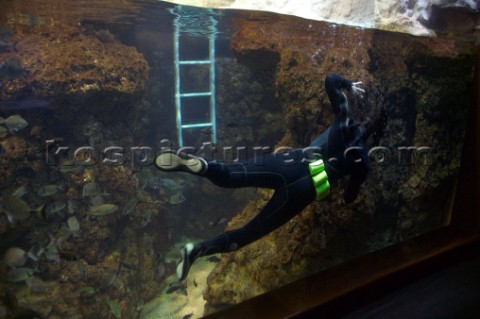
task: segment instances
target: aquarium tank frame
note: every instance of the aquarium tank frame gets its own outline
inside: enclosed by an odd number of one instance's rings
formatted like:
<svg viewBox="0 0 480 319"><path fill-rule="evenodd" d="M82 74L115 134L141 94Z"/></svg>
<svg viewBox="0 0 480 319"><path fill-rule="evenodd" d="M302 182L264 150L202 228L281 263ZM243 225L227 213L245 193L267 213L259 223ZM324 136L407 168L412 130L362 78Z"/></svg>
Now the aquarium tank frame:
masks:
<svg viewBox="0 0 480 319"><path fill-rule="evenodd" d="M204 318L216 319L225 318L233 319L256 318L337 318L352 312L369 303L462 260L471 250L480 248L480 174L480 149L474 146L480 145L480 44L476 43L475 55L474 96L469 110L470 114L465 134L461 167L454 200L450 212L451 220L449 225L363 256L291 283L279 288L206 316Z"/></svg>

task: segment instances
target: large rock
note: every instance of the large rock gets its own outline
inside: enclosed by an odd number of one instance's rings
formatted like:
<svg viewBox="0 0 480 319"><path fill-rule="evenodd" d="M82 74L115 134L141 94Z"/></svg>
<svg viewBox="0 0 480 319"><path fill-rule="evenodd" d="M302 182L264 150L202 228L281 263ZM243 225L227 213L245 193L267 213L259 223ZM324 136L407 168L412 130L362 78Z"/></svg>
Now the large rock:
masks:
<svg viewBox="0 0 480 319"><path fill-rule="evenodd" d="M106 119L112 119L112 115L129 113L145 91L148 75L148 64L141 54L134 48L126 46L118 41L107 31L91 31L67 27L55 31L39 29L36 33L22 34L21 27L17 28L16 33L9 41L15 44L16 51L1 53L2 59L18 64L18 69L5 71L4 76L8 77L2 86L0 94L0 101L21 100L23 96L33 96L37 99L48 101L50 105L64 121L72 117L74 112L83 112L96 113Z"/></svg>

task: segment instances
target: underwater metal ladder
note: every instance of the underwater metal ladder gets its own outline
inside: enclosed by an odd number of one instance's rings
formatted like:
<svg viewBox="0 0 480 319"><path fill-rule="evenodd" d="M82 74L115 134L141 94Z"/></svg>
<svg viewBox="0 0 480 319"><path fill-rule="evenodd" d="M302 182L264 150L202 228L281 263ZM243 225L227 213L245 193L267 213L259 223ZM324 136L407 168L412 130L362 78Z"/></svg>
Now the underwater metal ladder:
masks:
<svg viewBox="0 0 480 319"><path fill-rule="evenodd" d="M217 143L216 128L216 106L215 83L215 38L217 30L217 21L214 17L213 11L208 9L200 9L204 11L194 11L192 15L192 9L187 7L177 6L172 12L177 15L174 24L175 28L174 41L175 89L176 119L177 123L178 145L184 147L184 130L189 129L198 129L203 130L208 127L212 143ZM209 87L208 91L198 92L182 92L181 69L182 66L200 66L204 65L209 67ZM199 37L204 37L208 42L208 59L195 59L181 60L180 55L180 40L182 34L188 34L193 32ZM182 107L184 99L196 99L209 96L209 121L198 123L192 123L184 114Z"/></svg>

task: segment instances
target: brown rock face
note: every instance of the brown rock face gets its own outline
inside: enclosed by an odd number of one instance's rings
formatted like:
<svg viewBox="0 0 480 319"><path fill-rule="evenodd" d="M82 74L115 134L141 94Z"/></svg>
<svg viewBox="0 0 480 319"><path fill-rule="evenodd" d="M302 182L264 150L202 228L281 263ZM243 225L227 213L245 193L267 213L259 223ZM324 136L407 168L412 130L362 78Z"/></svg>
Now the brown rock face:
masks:
<svg viewBox="0 0 480 319"><path fill-rule="evenodd" d="M10 70L2 73L8 80L0 93L1 101L20 100L22 96L33 95L38 99L46 100L50 103L50 107L59 113L58 117L65 119L64 113L85 112L95 113L111 119L111 115L130 111L145 89L148 76L148 66L144 58L133 48L124 45L115 40L103 43L101 37L82 29L73 30L69 29L61 29L54 33L42 32L38 34L16 35L16 52L3 52L2 58L18 66L16 72Z"/></svg>
<svg viewBox="0 0 480 319"><path fill-rule="evenodd" d="M7 297L14 300L8 316L16 316L27 308L42 317L54 318L82 316L108 316L100 313L105 307L105 301L93 301L100 291L90 287L83 293L80 289L87 286L104 287L119 292L110 299L120 299L132 275L118 272L120 261L133 257L136 264L145 262L146 275L138 274L135 281L141 283L152 283L146 298L151 297L158 289L153 282L153 250L116 235L129 231L129 238L137 236L130 223L120 222L121 214L113 214L102 220L89 220L86 214L91 208L83 191L85 184L95 182L103 192L115 193L107 201L121 208L128 197L136 194L136 178L127 166L93 166L74 170L58 164L79 159L73 157L73 148L88 145L95 151L94 159L100 161L100 148L116 143L133 143L131 120L138 112L149 78L149 67L144 57L135 48L123 44L107 30L82 25L74 19L74 14L68 14L70 20L62 20L60 6L65 5L65 12L73 12L72 3L53 1L45 6L40 2L9 1L0 3L0 25L2 29L0 57L0 102L2 117L19 113L28 123L28 127L0 138L2 167L0 174L3 195L22 185L29 189L22 199L34 207L46 204L46 220L33 216L23 223L9 223L3 213L0 219L0 231L2 235L2 247L16 245L50 247L50 253L39 256L35 275L38 287L18 286L5 281L6 266L2 266L0 284L2 288L2 311ZM45 140L55 140L56 145L70 146L72 150L69 154L56 159L54 166L46 162ZM59 190L47 198L40 198L36 195L38 187L51 183L59 186ZM65 224L68 215L75 215L80 228L69 234ZM131 303L118 305L123 308L124 316L134 318L136 298ZM77 11L79 20L89 10L84 9ZM122 253L114 244L122 240ZM48 289L50 293L37 293L42 289ZM90 303L83 311L82 302ZM26 267L34 266L30 260Z"/></svg>
<svg viewBox="0 0 480 319"><path fill-rule="evenodd" d="M448 207L454 189L456 173L460 165L461 150L467 112L471 100L473 60L471 45L443 39L421 38L400 34L346 27L288 17L273 17L268 14L254 13L249 21L241 19L236 20L237 30L231 43L239 61L252 68L261 68L276 62L275 83L278 100L283 109L286 133L277 146L304 147L328 126L334 117L322 83L327 73L339 73L353 80L362 81L366 92L363 98L352 99L352 111L354 119L360 122L381 108L385 109L387 120L386 132L379 142L384 152L370 154L370 174L355 202L346 206L343 200L343 192L347 179L334 185L332 194L326 201L312 204L299 215L282 227L258 241L233 253L225 254L209 278L205 298L208 302L207 313L229 304L234 304L330 266L441 226L447 221ZM240 215L230 222L228 229L239 227L255 216L272 194L260 189L257 199L246 206Z"/></svg>

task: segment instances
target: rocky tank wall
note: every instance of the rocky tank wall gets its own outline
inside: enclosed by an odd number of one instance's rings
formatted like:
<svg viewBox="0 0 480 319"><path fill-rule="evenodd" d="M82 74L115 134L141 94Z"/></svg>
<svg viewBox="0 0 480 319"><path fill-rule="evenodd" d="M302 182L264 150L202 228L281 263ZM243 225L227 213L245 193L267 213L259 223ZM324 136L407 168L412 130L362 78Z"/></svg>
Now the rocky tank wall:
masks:
<svg viewBox="0 0 480 319"><path fill-rule="evenodd" d="M110 312L107 304L117 312L123 311L124 317L134 317L138 300L143 300L142 294L152 295L158 291L158 285L152 283L154 251L130 222L111 214L101 221L87 217L94 198L97 204L108 201L115 210L127 199L137 194L137 179L125 166L90 165L86 168L74 163L87 159L68 154L54 155L57 146L87 146L95 150L95 155L89 152L96 164L101 161L98 150L108 144L133 143L134 133L124 123L136 122L149 77L149 64L135 48L122 43L106 29L96 29L80 23L80 18L87 10L73 10L67 3L51 2L45 6L38 2L7 1L0 5L0 18L2 46L0 53L0 99L2 117L22 115L28 127L4 132L0 139L1 153L0 185L2 201L2 215L0 219L1 255L6 251L28 253L28 259L17 261L11 257L2 257L0 276L1 317L72 318L108 317ZM8 206L4 200L18 188L21 193L14 204L42 208L43 216L18 217L18 208ZM121 262L145 266L148 271L131 273L119 272ZM149 292L140 290L130 291L129 282L139 283L135 287L151 282ZM9 221L4 213L10 207L13 217ZM135 206L130 211L132 220L136 218ZM126 5L121 8L117 5L118 10L134 10ZM136 208L145 211L148 206L140 204ZM130 296L129 301L122 301L125 293ZM8 265L13 260L17 268ZM75 11L79 17L68 14ZM47 141L51 141L49 150Z"/></svg>
<svg viewBox="0 0 480 319"><path fill-rule="evenodd" d="M385 109L386 130L378 145L389 149L381 154L372 155L370 173L356 201L351 204L344 204L343 192L347 179L336 184L327 200L311 204L299 215L282 227L258 241L235 252L225 254L208 279L208 287L203 296L207 299L206 314L227 305L237 303L333 265L441 226L448 222L448 208L451 202L460 161L467 110L471 101L473 62L470 44L445 39L414 37L409 35L332 25L289 17L276 18L273 22L268 14L252 13L251 21L237 20L237 30L231 43L239 62L258 69L268 61L278 61L275 74L276 94L283 110L286 132L276 146L305 147L332 122L333 116L322 82L328 73L340 73L353 80L362 81L366 92L363 97L355 99L351 95L353 116L358 122ZM227 230L239 227L255 216L271 195L270 191L258 190L256 199L252 201L227 225ZM429 147L412 152L415 157L412 165L411 153L402 147Z"/></svg>

